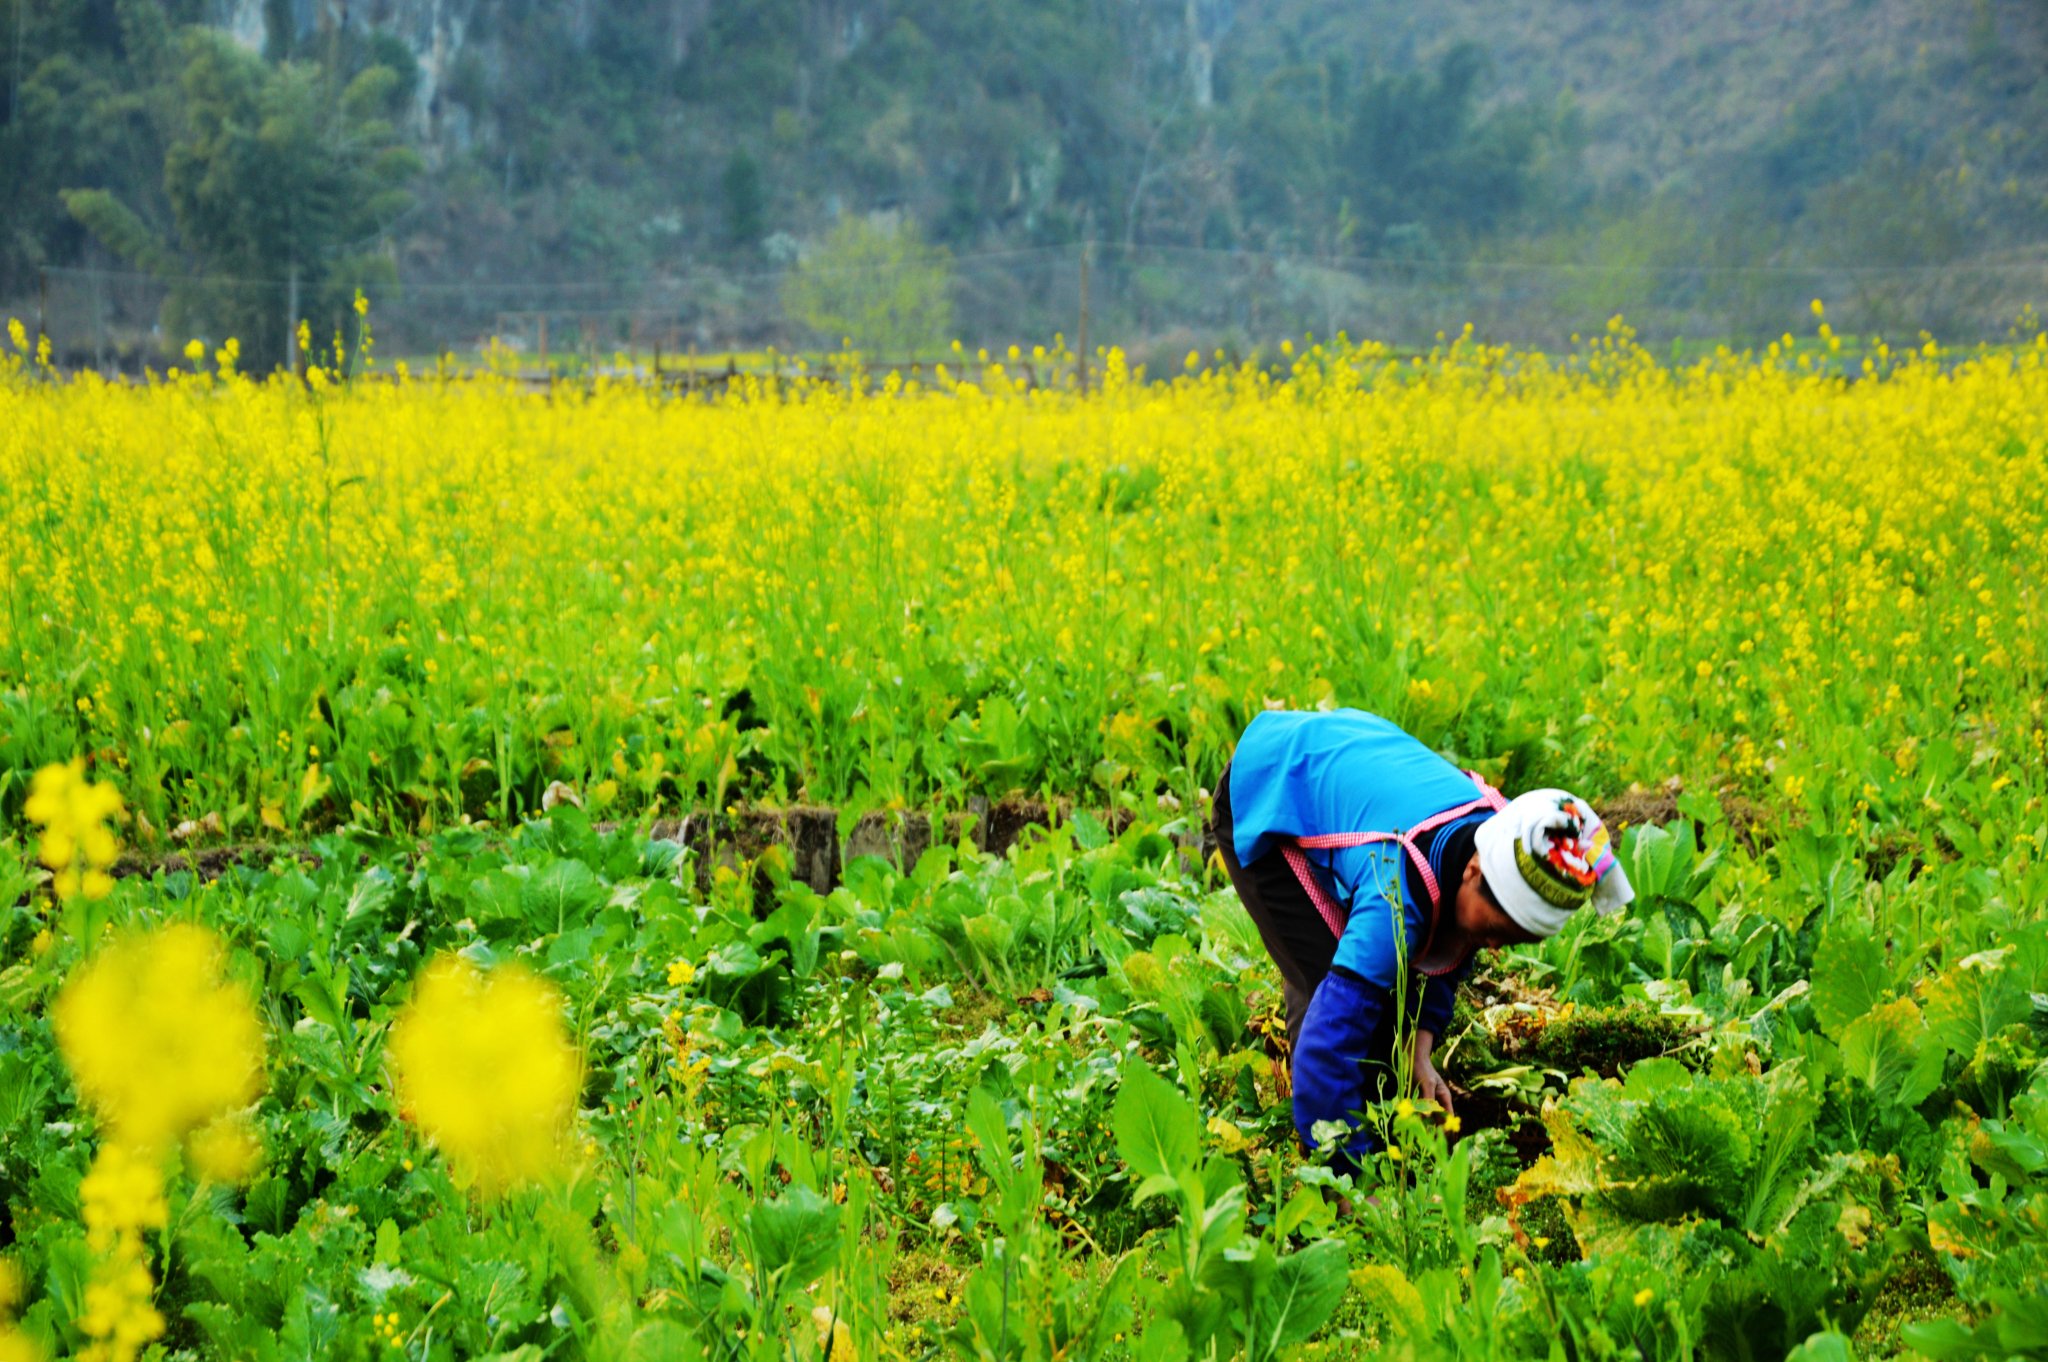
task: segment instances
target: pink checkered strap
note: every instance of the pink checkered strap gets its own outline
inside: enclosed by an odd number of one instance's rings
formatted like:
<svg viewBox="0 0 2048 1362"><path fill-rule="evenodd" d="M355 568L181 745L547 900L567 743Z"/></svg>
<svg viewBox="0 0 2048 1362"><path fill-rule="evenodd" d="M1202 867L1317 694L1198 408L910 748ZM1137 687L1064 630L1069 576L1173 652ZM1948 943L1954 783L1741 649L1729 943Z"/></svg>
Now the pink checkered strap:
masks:
<svg viewBox="0 0 2048 1362"><path fill-rule="evenodd" d="M1303 849L1337 849L1390 841L1403 847L1417 869L1431 898L1433 938L1435 911L1441 901L1441 890L1433 871L1414 839L1448 822L1485 808L1498 812L1507 802L1501 793L1475 772L1465 771L1480 792L1478 798L1439 813L1403 832L1361 832L1301 835L1281 847L1282 855L1333 935L1341 937L1347 915L1324 889Z"/></svg>

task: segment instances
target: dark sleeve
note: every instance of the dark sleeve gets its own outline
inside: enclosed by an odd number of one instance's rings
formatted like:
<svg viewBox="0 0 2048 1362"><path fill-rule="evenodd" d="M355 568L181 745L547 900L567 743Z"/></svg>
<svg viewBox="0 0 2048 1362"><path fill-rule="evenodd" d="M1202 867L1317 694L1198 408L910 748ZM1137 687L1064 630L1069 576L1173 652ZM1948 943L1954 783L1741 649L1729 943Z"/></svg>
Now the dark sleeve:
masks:
<svg viewBox="0 0 2048 1362"><path fill-rule="evenodd" d="M1352 1114L1364 1106L1364 1067L1369 1041L1387 1005L1387 991L1344 970L1334 968L1317 987L1307 1010L1293 1060L1293 1119L1304 1148L1314 1149L1313 1128L1318 1121L1353 1122ZM1343 1147L1347 1156L1360 1156L1376 1147L1375 1139L1361 1126Z"/></svg>

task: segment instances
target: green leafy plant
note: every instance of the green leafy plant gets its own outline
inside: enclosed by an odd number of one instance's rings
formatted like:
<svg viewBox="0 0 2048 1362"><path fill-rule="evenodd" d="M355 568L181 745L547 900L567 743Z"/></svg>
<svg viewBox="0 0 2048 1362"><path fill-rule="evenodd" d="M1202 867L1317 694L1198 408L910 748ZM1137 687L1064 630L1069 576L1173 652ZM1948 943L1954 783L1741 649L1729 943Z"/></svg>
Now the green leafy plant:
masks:
<svg viewBox="0 0 2048 1362"><path fill-rule="evenodd" d="M1204 1155L1200 1114L1180 1092L1135 1058L1126 1064L1112 1119L1120 1152L1138 1179L1136 1198L1169 1197L1177 1212L1156 1259L1164 1276L1151 1300L1156 1313L1151 1330L1171 1333L1188 1354L1216 1357L1237 1355L1260 1362L1307 1338L1323 1323L1345 1290L1345 1255L1340 1241L1322 1239L1297 1252L1283 1252L1287 1238L1297 1227L1313 1223L1323 1210L1320 1195L1305 1187L1286 1205L1264 1236L1246 1234L1247 1189L1234 1160Z"/></svg>

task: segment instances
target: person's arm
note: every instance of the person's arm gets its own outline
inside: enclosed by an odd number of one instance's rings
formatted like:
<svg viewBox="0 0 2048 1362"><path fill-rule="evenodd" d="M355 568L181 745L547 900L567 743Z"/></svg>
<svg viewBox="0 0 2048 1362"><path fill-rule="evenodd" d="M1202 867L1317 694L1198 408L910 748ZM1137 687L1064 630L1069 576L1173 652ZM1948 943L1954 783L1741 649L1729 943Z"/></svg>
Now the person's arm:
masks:
<svg viewBox="0 0 2048 1362"><path fill-rule="evenodd" d="M1429 977L1424 987L1413 1048L1415 1085L1419 1098L1439 1103L1447 1114L1456 1114L1451 1089L1433 1064L1433 1051L1447 1029L1453 1014L1456 986L1470 970L1470 958L1450 975Z"/></svg>
<svg viewBox="0 0 2048 1362"><path fill-rule="evenodd" d="M1349 915L1330 970L1313 994L1293 1056L1294 1122L1305 1148L1314 1148L1313 1128L1318 1121L1353 1123L1366 1100L1364 1067L1371 1038L1392 1001L1392 986L1398 974L1400 953L1396 946L1394 910L1378 886L1385 867L1376 865L1369 848L1359 855ZM1342 1149L1351 1160L1378 1146L1370 1131L1356 1125Z"/></svg>
<svg viewBox="0 0 2048 1362"><path fill-rule="evenodd" d="M1326 975L1311 999L1292 1061L1294 1122L1304 1148L1315 1148L1314 1127L1319 1121L1352 1124L1365 1099L1364 1063L1368 1053L1368 1043L1388 1003L1386 991L1339 966ZM1357 1126L1342 1147L1345 1159L1339 1161L1339 1171L1356 1171L1343 1165L1373 1150L1376 1142L1365 1128Z"/></svg>
<svg viewBox="0 0 2048 1362"><path fill-rule="evenodd" d="M1432 1057L1437 1034L1429 1029L1418 1027L1413 1044L1414 1068L1414 1079L1418 1095L1424 1100L1436 1102L1447 1115L1455 1115L1455 1106L1451 1089L1433 1064Z"/></svg>

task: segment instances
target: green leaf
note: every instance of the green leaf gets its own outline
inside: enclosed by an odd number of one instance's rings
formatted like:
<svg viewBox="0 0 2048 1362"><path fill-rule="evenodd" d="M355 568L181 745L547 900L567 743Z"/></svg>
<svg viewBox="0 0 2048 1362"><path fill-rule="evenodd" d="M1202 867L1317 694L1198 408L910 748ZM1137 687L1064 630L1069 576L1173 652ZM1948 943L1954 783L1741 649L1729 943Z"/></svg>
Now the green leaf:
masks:
<svg viewBox="0 0 2048 1362"><path fill-rule="evenodd" d="M1866 1083L1880 1099L1903 1105L1915 1105L1926 1097L1939 1080L1942 1049L1923 1024L1919 1008L1908 998L1875 1007L1846 1025L1841 1035L1841 1053L1846 1072Z"/></svg>
<svg viewBox="0 0 2048 1362"><path fill-rule="evenodd" d="M20 1051L0 1052L0 1132L6 1132L40 1111L43 1098L49 1086L48 1079L32 1065L29 1055Z"/></svg>
<svg viewBox="0 0 2048 1362"><path fill-rule="evenodd" d="M340 1334L340 1311L325 1292L312 1284L301 1284L286 1310L279 1340L283 1357L295 1362L311 1362L329 1355Z"/></svg>
<svg viewBox="0 0 2048 1362"><path fill-rule="evenodd" d="M1199 1014L1208 1038L1219 1054L1226 1055L1237 1049L1245 1037L1250 1015L1240 989L1219 985L1211 986L1201 999Z"/></svg>
<svg viewBox="0 0 2048 1362"><path fill-rule="evenodd" d="M748 934L757 946L764 948L777 941L787 946L792 971L800 978L806 978L814 971L818 958L822 922L815 911L819 902L813 895L789 897Z"/></svg>
<svg viewBox="0 0 2048 1362"><path fill-rule="evenodd" d="M1006 1189L1014 1173L1010 1158L1010 1147L1006 1123L997 1102L986 1088L977 1087L969 1100L967 1116L969 1130L978 1142L977 1155L998 1190Z"/></svg>
<svg viewBox="0 0 2048 1362"><path fill-rule="evenodd" d="M1948 1047L1967 1056L1974 1053L1979 1043L1996 1035L2006 1027L2029 1020L2032 1012L2031 1001L2017 972L2007 966L2005 951L1975 955L1948 969L1925 989L1927 1024Z"/></svg>
<svg viewBox="0 0 2048 1362"><path fill-rule="evenodd" d="M1786 1355L1786 1362L1854 1362L1855 1355L1849 1338L1838 1332L1830 1330L1813 1334Z"/></svg>
<svg viewBox="0 0 2048 1362"><path fill-rule="evenodd" d="M1628 828L1624 835L1624 854L1632 887L1647 900L1659 898L1683 898L1696 856L1696 845L1691 825L1681 821L1668 828L1641 824Z"/></svg>
<svg viewBox="0 0 2048 1362"><path fill-rule="evenodd" d="M2037 1285L2031 1293L2024 1295L2018 1290L1994 1289L1988 1294L2000 1311L1993 1318L2000 1344L2009 1353L2035 1359L2048 1358L2048 1286Z"/></svg>
<svg viewBox="0 0 2048 1362"><path fill-rule="evenodd" d="M2002 1358L2004 1354L1998 1343L1995 1327L1990 1321L1980 1325L1974 1333L1952 1320L1909 1323L1901 1329L1901 1340L1916 1352L1940 1362L1970 1362L1974 1359Z"/></svg>
<svg viewBox="0 0 2048 1362"><path fill-rule="evenodd" d="M1187 1181L1198 1175L1202 1126L1196 1109L1175 1087L1134 1055L1127 1062L1111 1117L1119 1155L1144 1178L1165 1177Z"/></svg>
<svg viewBox="0 0 2048 1362"><path fill-rule="evenodd" d="M1190 1355L1186 1334L1178 1321L1170 1318L1156 1318L1135 1341L1132 1353L1134 1362L1181 1362Z"/></svg>
<svg viewBox="0 0 2048 1362"><path fill-rule="evenodd" d="M322 961L316 958L311 963L310 976L294 984L291 989L313 1019L330 1027L339 1035L347 1034L349 972L347 964L340 960Z"/></svg>
<svg viewBox="0 0 2048 1362"><path fill-rule="evenodd" d="M1304 1186L1299 1188L1281 1209L1274 1222L1272 1233L1283 1238L1306 1226L1327 1226L1334 1218L1335 1212L1332 1206L1316 1188ZM1461 1150L1467 1146L1461 1143Z"/></svg>
<svg viewBox="0 0 2048 1362"><path fill-rule="evenodd" d="M185 1305L182 1315L197 1325L220 1355L251 1358L258 1362L275 1362L279 1355L277 1335L263 1320L216 1302L196 1302Z"/></svg>
<svg viewBox="0 0 2048 1362"><path fill-rule="evenodd" d="M1695 1076L1679 1060L1666 1056L1656 1056L1639 1062L1631 1067L1625 1076L1623 1090L1627 1096L1635 1100L1648 1101L1663 1093L1691 1087Z"/></svg>
<svg viewBox="0 0 2048 1362"><path fill-rule="evenodd" d="M1845 1027L1881 1003L1890 977L1883 944L1867 934L1838 922L1830 925L1815 952L1811 978L1811 1000L1815 1015L1826 1035L1839 1042Z"/></svg>
<svg viewBox="0 0 2048 1362"><path fill-rule="evenodd" d="M1761 1234L1780 1221L1797 1197L1806 1154L1813 1141L1813 1121L1820 1108L1820 1097L1803 1081L1796 1060L1774 1069L1766 1082L1769 1089L1756 1161L1748 1177L1740 1209L1740 1227L1752 1234Z"/></svg>
<svg viewBox="0 0 2048 1362"><path fill-rule="evenodd" d="M549 945L546 954L546 965L551 969L558 967L586 965L592 958L593 946L598 934L594 928L584 927L562 931Z"/></svg>
<svg viewBox="0 0 2048 1362"><path fill-rule="evenodd" d="M588 866L578 860L556 859L538 871L525 883L521 895L521 914L536 931L558 933L570 927L583 925L603 902L607 892Z"/></svg>
<svg viewBox="0 0 2048 1362"><path fill-rule="evenodd" d="M1343 1296L1348 1283L1348 1257L1342 1241L1325 1239L1281 1260L1256 1300L1247 1340L1247 1358L1256 1359L1272 1356L1281 1349L1302 1342L1324 1324Z"/></svg>
<svg viewBox="0 0 2048 1362"><path fill-rule="evenodd" d="M747 1232L745 1247L763 1278L778 1277L783 1281L806 1282L817 1275L838 1253L840 1235L839 1208L825 1201L816 1191L800 1184L791 1186L783 1197L761 1203L745 1217Z"/></svg>

